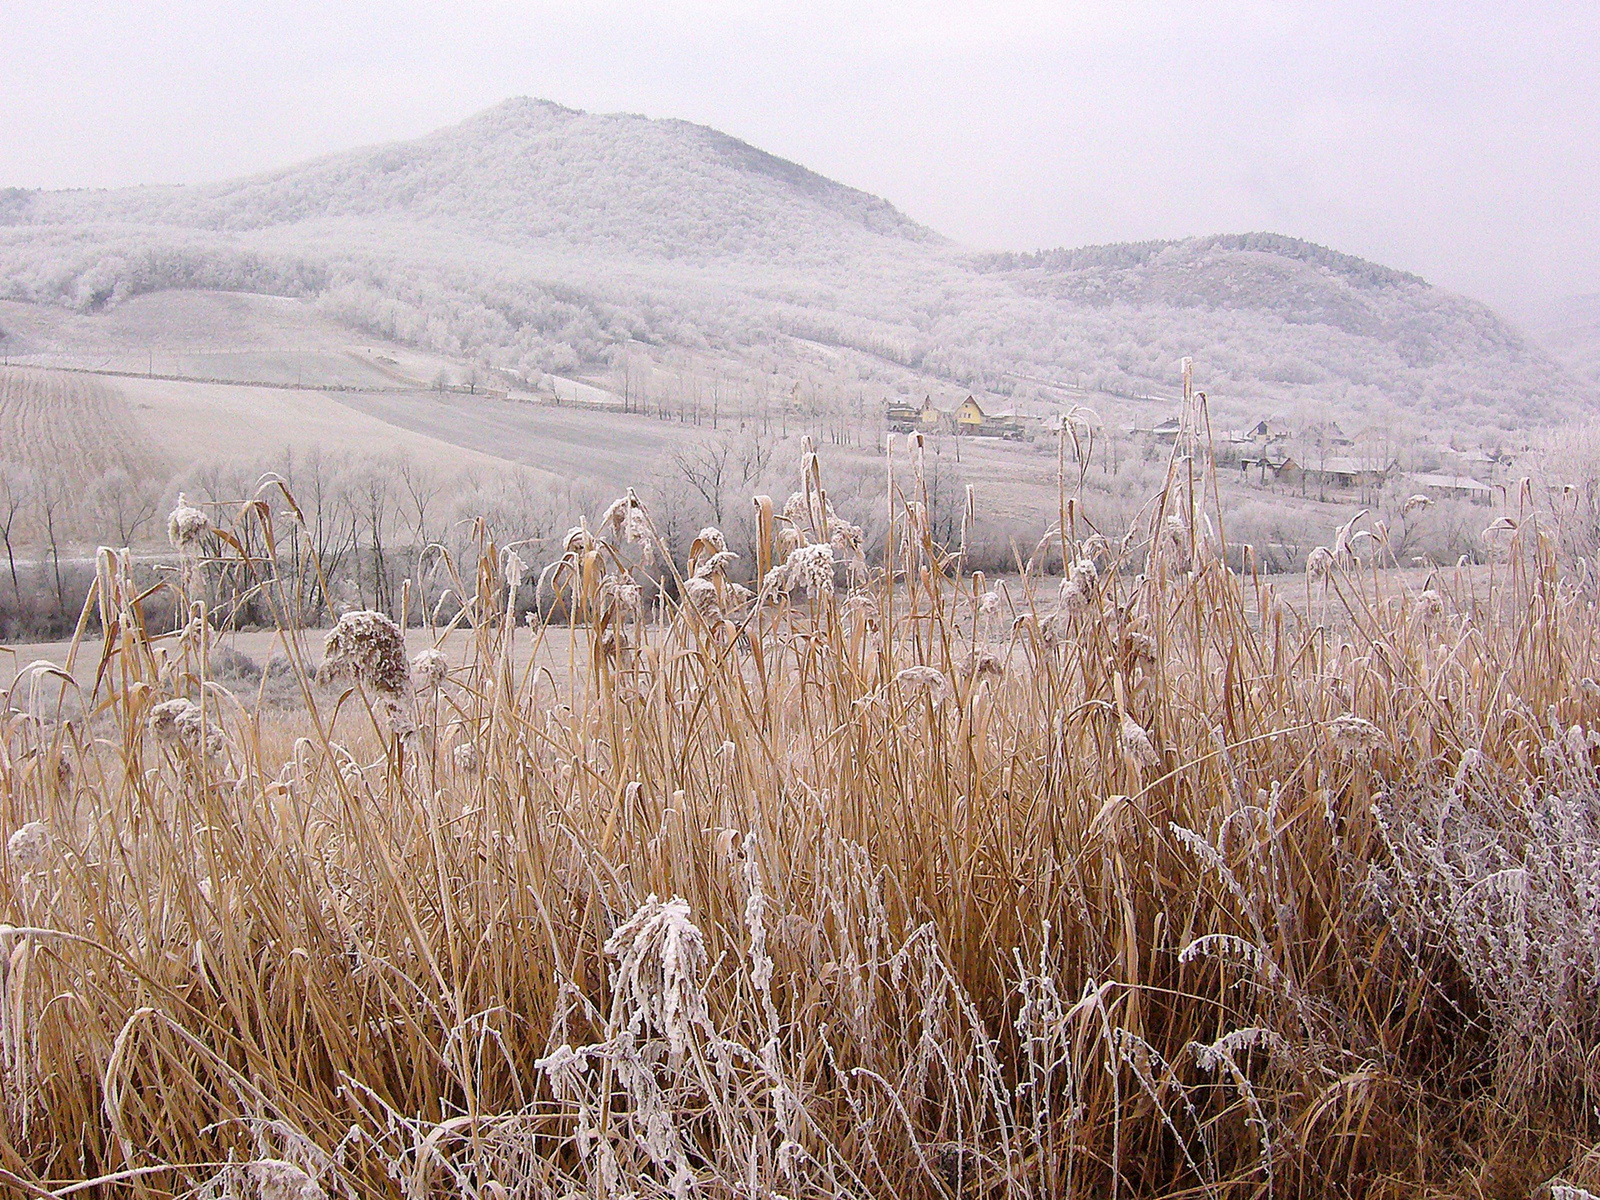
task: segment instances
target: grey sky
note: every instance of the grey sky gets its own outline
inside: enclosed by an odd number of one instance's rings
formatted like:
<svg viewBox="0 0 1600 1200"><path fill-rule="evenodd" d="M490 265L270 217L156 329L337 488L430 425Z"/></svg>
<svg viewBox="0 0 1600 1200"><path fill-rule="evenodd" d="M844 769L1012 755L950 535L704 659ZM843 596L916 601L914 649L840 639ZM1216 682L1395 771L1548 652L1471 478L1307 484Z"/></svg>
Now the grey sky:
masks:
<svg viewBox="0 0 1600 1200"><path fill-rule="evenodd" d="M596 111L629 111L701 121L897 203L911 215L972 246L1013 249L1256 229L1302 236L1402 268L1513 310L1568 293L1600 291L1600 5L1593 3L1006 3L978 0L877 5L826 0L547 3L253 0L229 3L0 0L0 186L98 186L221 179L360 144L421 134L512 95L533 95Z"/></svg>

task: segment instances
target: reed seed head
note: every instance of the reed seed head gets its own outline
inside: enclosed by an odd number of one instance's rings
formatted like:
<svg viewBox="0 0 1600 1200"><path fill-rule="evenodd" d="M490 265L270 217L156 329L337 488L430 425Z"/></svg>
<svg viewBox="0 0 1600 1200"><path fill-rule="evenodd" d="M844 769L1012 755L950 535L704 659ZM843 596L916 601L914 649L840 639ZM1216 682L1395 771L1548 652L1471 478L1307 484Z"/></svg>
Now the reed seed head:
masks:
<svg viewBox="0 0 1600 1200"><path fill-rule="evenodd" d="M832 546L826 542L797 546L790 551L783 565L775 574L772 586L786 593L802 587L814 596L833 593L834 587L834 554Z"/></svg>
<svg viewBox="0 0 1600 1200"><path fill-rule="evenodd" d="M1124 714L1121 719L1119 733L1119 741L1123 752L1141 768L1153 768L1160 764L1160 756L1153 743L1147 730L1143 727L1128 714Z"/></svg>
<svg viewBox="0 0 1600 1200"><path fill-rule="evenodd" d="M898 672L895 678L898 685L911 696L918 697L926 696L937 705L945 700L949 694L949 684L944 674L933 666L917 665L905 668Z"/></svg>
<svg viewBox="0 0 1600 1200"><path fill-rule="evenodd" d="M319 1184L301 1168L287 1161L276 1159L260 1159L247 1164L246 1174L254 1185L258 1200L327 1200L326 1194Z"/></svg>
<svg viewBox="0 0 1600 1200"><path fill-rule="evenodd" d="M398 697L410 694L410 675L402 633L392 619L382 612L366 610L344 613L326 636L321 676L327 680L349 677L383 695Z"/></svg>
<svg viewBox="0 0 1600 1200"><path fill-rule="evenodd" d="M194 753L209 756L220 753L223 744L221 732L214 723L207 726L200 707L186 698L176 698L152 706L148 720L148 727L159 743L171 747L182 746Z"/></svg>
<svg viewBox="0 0 1600 1200"><path fill-rule="evenodd" d="M1335 566L1335 558L1333 552L1326 547L1318 546L1309 552L1306 561L1306 574L1310 579L1325 583L1331 579Z"/></svg>
<svg viewBox="0 0 1600 1200"><path fill-rule="evenodd" d="M180 492L174 509L169 513L167 525L169 540L173 547L184 553L190 553L197 547L204 535L212 530L212 522L205 512L188 504L184 493Z"/></svg>
<svg viewBox="0 0 1600 1200"><path fill-rule="evenodd" d="M1367 761L1382 747L1384 739L1382 731L1370 720L1351 714L1344 714L1329 723L1328 728L1330 739L1340 754L1358 761Z"/></svg>
<svg viewBox="0 0 1600 1200"><path fill-rule="evenodd" d="M13 832L7 841L7 856L14 866L25 874L39 870L44 864L50 849L51 841L49 830L43 822L35 820L23 825Z"/></svg>
<svg viewBox="0 0 1600 1200"><path fill-rule="evenodd" d="M434 692L443 686L449 675L449 663L445 654L436 648L428 648L419 652L411 661L411 675L414 687L421 692Z"/></svg>
<svg viewBox="0 0 1600 1200"><path fill-rule="evenodd" d="M630 918L610 935L603 946L606 955L617 960L613 975L613 990L618 1000L627 1003L634 1010L631 1023L667 1040L672 1061L682 1061L692 1028L706 1023L706 1007L700 981L708 960L703 935L690 918L690 903L677 896L663 903L652 893Z"/></svg>

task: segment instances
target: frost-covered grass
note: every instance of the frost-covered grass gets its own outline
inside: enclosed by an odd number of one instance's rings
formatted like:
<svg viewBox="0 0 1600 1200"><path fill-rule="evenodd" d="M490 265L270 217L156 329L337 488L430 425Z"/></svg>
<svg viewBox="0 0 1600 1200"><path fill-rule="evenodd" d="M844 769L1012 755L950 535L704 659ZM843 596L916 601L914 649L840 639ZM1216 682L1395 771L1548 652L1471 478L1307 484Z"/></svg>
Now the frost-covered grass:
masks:
<svg viewBox="0 0 1600 1200"><path fill-rule="evenodd" d="M465 652L403 661L398 631L373 614L348 617L325 645L345 692L316 681L321 635L282 628L310 734L288 745L212 677L205 596L238 550L209 533L173 579L191 619L174 637L146 628L120 556L105 552L93 601L114 633L96 684L49 708L51 667L24 673L8 692L0 738L5 1071L0 1180L24 1195L98 1178L105 1194L291 1196L1476 1196L1595 1186L1596 924L1596 620L1565 579L1545 515L1523 513L1486 588L1443 572L1414 592L1376 579L1339 538L1325 576L1282 592L1224 569L1207 485L1178 462L1125 543L1098 538L1072 495L1032 565L1071 563L1064 581L994 588L929 536L920 452L893 456L887 549L863 558L852 513L834 512L809 453L787 504L756 497L757 586L744 592L714 529L677 562L631 495L572 531L542 583L572 596L580 621L560 683L539 668L543 630L507 620L521 560L482 531L477 561L448 564L470 634ZM270 479L224 531L255 548L270 525L284 563L298 534L286 491ZM284 614L304 581L261 561L262 590ZM1301 620L1306 600L1338 606L1338 631Z"/></svg>

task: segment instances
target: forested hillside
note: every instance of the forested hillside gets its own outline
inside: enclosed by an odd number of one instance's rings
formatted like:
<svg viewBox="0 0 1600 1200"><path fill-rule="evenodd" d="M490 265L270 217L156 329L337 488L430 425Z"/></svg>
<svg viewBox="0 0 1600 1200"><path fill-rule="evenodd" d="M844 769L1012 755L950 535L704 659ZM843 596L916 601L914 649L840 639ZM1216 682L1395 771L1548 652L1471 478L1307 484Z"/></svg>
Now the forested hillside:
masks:
<svg viewBox="0 0 1600 1200"><path fill-rule="evenodd" d="M1000 393L1057 385L1134 392L1169 383L1181 356L1199 354L1202 385L1237 399L1284 408L1331 404L1357 415L1387 413L1397 404L1427 420L1515 427L1576 412L1591 390L1480 304L1433 288L1419 278L1296 240L1261 233L1014 255L975 255L919 225L889 204L703 126L627 115L593 115L534 100L515 100L416 141L358 150L254 178L208 186L57 192L0 191L0 298L96 309L145 291L204 287L314 298L327 315L371 333L526 374L600 367L628 346L779 360L794 337L854 350L869 377L874 362Z"/></svg>

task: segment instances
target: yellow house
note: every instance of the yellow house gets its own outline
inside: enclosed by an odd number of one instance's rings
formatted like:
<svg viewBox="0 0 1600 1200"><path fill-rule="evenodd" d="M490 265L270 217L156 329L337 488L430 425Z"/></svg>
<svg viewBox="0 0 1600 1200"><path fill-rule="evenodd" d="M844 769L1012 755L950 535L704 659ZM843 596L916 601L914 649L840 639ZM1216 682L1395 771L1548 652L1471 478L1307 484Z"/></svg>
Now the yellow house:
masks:
<svg viewBox="0 0 1600 1200"><path fill-rule="evenodd" d="M975 433L984 428L989 421L973 396L969 395L963 403L955 410L954 418L958 432Z"/></svg>
<svg viewBox="0 0 1600 1200"><path fill-rule="evenodd" d="M925 400L919 415L919 424L922 430L929 432L936 432L945 428L950 418L950 413L933 406L930 395Z"/></svg>

